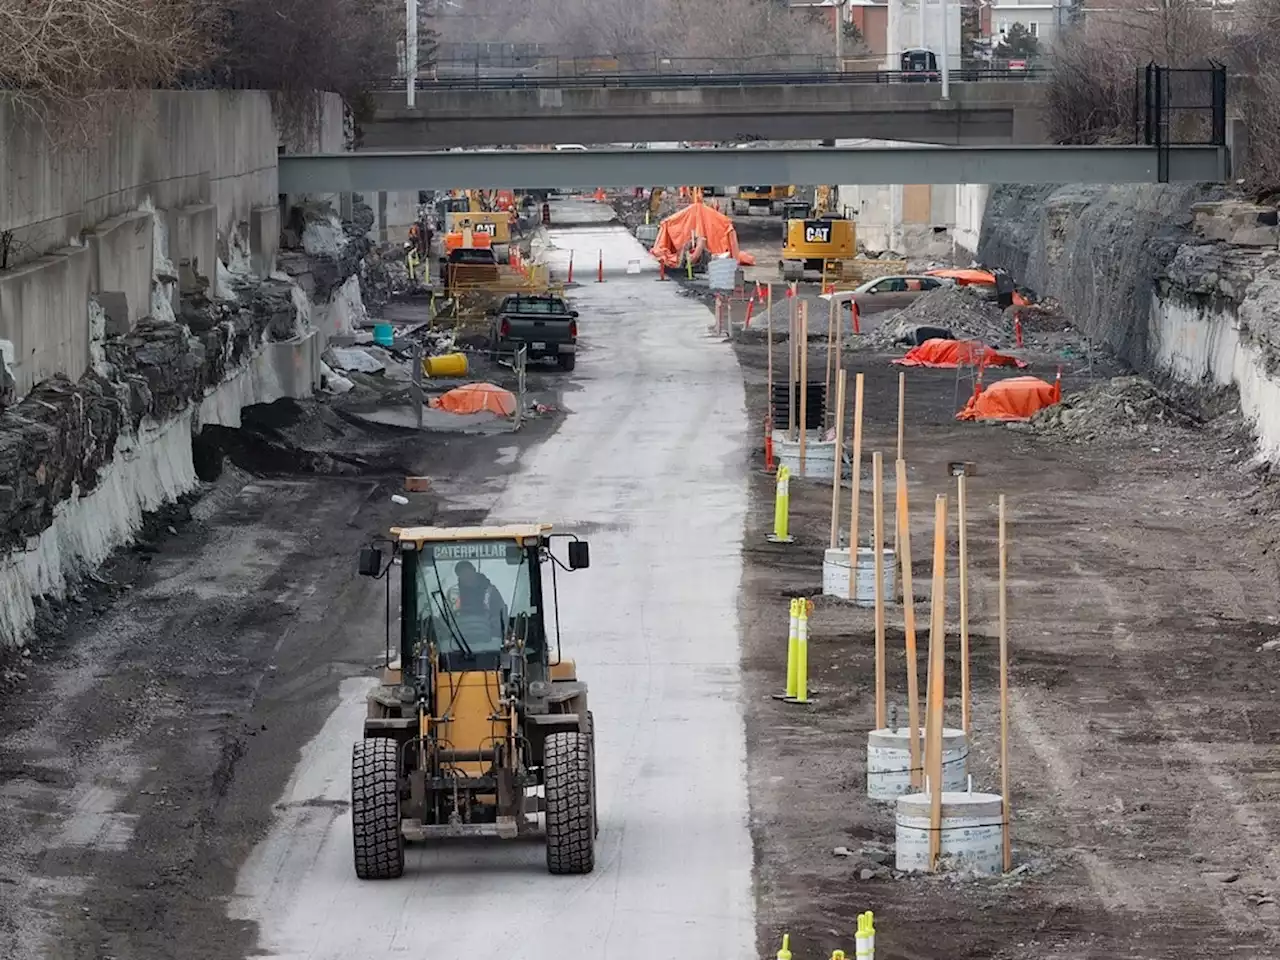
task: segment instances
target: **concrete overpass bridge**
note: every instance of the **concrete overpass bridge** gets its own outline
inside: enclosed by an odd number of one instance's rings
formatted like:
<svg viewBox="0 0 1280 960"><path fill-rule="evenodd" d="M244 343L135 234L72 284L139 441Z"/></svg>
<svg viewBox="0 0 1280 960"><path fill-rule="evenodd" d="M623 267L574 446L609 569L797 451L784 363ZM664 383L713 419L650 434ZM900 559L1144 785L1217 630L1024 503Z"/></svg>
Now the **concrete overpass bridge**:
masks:
<svg viewBox="0 0 1280 960"><path fill-rule="evenodd" d="M956 146L1044 143L1043 86L1036 77L1001 71L955 71L946 101L937 82L907 82L907 75L893 72L676 76L651 75L556 78L465 78L421 85L415 108L407 108L403 88L374 93L374 116L361 124L364 149L385 150L563 143L599 144L640 141L869 138Z"/></svg>

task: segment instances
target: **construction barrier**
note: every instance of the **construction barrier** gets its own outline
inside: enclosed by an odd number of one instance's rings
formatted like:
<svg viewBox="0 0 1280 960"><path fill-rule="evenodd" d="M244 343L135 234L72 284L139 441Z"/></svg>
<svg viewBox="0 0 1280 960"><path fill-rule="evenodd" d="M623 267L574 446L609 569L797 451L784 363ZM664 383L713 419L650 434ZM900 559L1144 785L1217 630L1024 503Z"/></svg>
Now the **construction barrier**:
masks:
<svg viewBox="0 0 1280 960"><path fill-rule="evenodd" d="M787 640L787 686L791 688L786 697L787 703L809 703L809 614L813 612L813 600L799 598L795 599L796 637L794 646Z"/></svg>
<svg viewBox="0 0 1280 960"><path fill-rule="evenodd" d="M868 911L859 915L857 919L858 924L855 936L855 955L858 960L874 960L875 952L874 912ZM776 960L794 960L790 947L790 933L784 933L780 950L776 953ZM830 960L846 960L847 955L845 951L837 949L832 952Z"/></svg>
<svg viewBox="0 0 1280 960"><path fill-rule="evenodd" d="M777 476L775 496L775 515L773 532L767 537L771 542L786 543L793 542L794 538L789 535L789 487L790 469L782 465L777 471Z"/></svg>

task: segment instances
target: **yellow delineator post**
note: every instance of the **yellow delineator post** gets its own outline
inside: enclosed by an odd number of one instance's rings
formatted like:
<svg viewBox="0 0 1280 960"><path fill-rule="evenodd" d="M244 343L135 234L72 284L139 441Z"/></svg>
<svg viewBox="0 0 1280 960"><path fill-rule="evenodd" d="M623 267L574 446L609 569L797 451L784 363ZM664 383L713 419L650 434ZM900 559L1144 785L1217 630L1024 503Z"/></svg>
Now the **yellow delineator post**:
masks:
<svg viewBox="0 0 1280 960"><path fill-rule="evenodd" d="M798 622L796 648L796 680L794 694L786 698L786 702L804 704L811 702L808 692L807 650L808 644L808 622L813 606L812 601L805 599L798 599Z"/></svg>
<svg viewBox="0 0 1280 960"><path fill-rule="evenodd" d="M797 688L797 682L800 610L802 600L793 598L790 602L788 637L787 648L787 661L785 687L783 693L774 695L774 699L785 700L795 697Z"/></svg>
<svg viewBox="0 0 1280 960"><path fill-rule="evenodd" d="M874 914L869 911L858 915L858 924L856 934L856 954L857 960L874 960L875 942Z"/></svg>
<svg viewBox="0 0 1280 960"><path fill-rule="evenodd" d="M789 535L789 486L790 470L784 465L780 465L777 470L774 531L767 537L770 542L781 543L790 543L794 541L793 537Z"/></svg>
<svg viewBox="0 0 1280 960"><path fill-rule="evenodd" d="M784 933L781 948L776 955L776 960L792 960L792 954L789 948L789 934Z"/></svg>

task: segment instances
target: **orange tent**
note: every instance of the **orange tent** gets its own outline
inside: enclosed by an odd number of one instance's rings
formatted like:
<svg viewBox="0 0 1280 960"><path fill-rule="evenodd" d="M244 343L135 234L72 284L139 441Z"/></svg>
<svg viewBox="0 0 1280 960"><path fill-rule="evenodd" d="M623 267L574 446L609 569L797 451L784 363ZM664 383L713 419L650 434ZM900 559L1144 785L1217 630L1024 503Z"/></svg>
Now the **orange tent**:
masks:
<svg viewBox="0 0 1280 960"><path fill-rule="evenodd" d="M979 388L971 398L965 408L956 415L956 419L968 421L980 420L1027 421L1040 410L1061 402L1061 384L1057 380L1053 385L1033 376L1021 376L998 381L985 390Z"/></svg>
<svg viewBox="0 0 1280 960"><path fill-rule="evenodd" d="M730 218L700 202L694 202L661 222L657 239L651 251L654 257L668 268L679 267L681 253L693 237L703 238L712 255L730 255L743 265L755 265L754 257L739 250L735 229Z"/></svg>
<svg viewBox="0 0 1280 960"><path fill-rule="evenodd" d="M471 414L483 412L490 412L500 416L513 416L516 410L516 398L511 392L490 383L469 383L449 391L437 399L431 400L431 406L456 414Z"/></svg>
<svg viewBox="0 0 1280 960"><path fill-rule="evenodd" d="M1012 356L1000 353L978 341L931 339L911 349L903 358L893 360L893 364L937 368L955 368L961 365L976 366L983 368L989 366L1026 368L1028 364Z"/></svg>

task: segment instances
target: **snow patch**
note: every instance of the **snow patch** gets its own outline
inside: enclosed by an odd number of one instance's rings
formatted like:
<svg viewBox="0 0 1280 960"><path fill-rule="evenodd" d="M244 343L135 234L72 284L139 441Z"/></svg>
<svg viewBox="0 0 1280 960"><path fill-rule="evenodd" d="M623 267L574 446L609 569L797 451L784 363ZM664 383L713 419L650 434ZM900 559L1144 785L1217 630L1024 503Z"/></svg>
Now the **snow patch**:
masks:
<svg viewBox="0 0 1280 960"><path fill-rule="evenodd" d="M323 326L328 336L351 336L368 321L368 312L363 302L360 281L358 275L352 275L332 296L324 317Z"/></svg>
<svg viewBox="0 0 1280 960"><path fill-rule="evenodd" d="M193 490L198 483L192 460L191 416L180 416L161 424L144 423L136 435L120 435L114 459L102 470L97 488L83 496L78 492L55 507L52 526L28 541L26 550L0 559L0 643L22 646L34 623L36 598L64 599L71 583L83 572L99 565L140 530L144 514Z"/></svg>
<svg viewBox="0 0 1280 960"><path fill-rule="evenodd" d="M1150 341L1154 364L1180 380L1193 385L1207 383L1238 388L1242 415L1251 425L1259 446L1259 456L1272 463L1280 463L1280 380L1269 375L1270 359L1256 341L1246 335L1253 304L1247 300L1241 308L1244 318L1229 310L1201 309L1176 300L1164 300L1153 296L1150 320Z"/></svg>
<svg viewBox="0 0 1280 960"><path fill-rule="evenodd" d="M234 274L219 257L216 261L215 280L215 297L220 300L235 301L239 299L233 285Z"/></svg>
<svg viewBox="0 0 1280 960"><path fill-rule="evenodd" d="M88 300L89 346L90 363L94 371L105 377L108 373L108 366L106 362L103 347L103 343L106 337L106 328L107 314L95 296L91 295Z"/></svg>
<svg viewBox="0 0 1280 960"><path fill-rule="evenodd" d="M308 220L303 230L302 245L305 253L311 256L339 257L349 242L339 218L333 211L328 210L320 218Z"/></svg>

